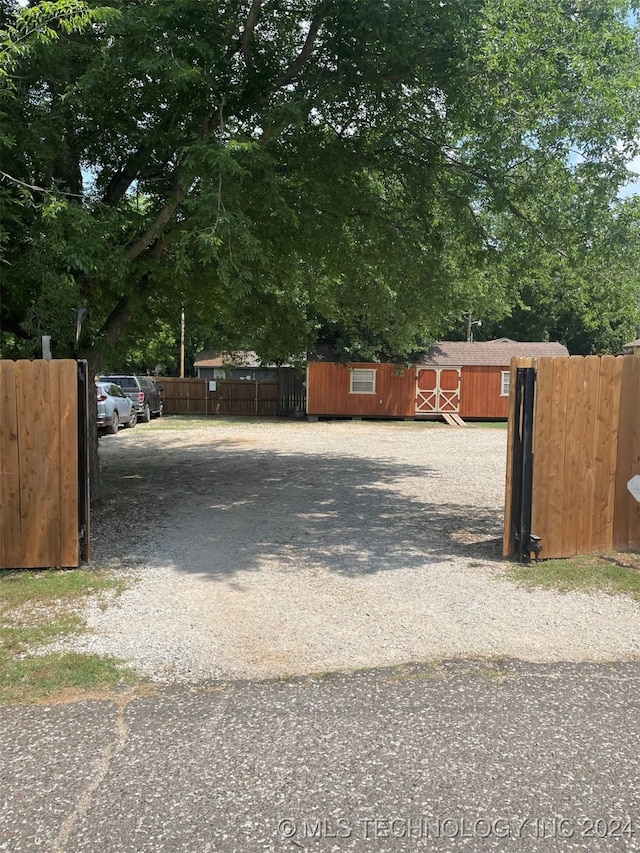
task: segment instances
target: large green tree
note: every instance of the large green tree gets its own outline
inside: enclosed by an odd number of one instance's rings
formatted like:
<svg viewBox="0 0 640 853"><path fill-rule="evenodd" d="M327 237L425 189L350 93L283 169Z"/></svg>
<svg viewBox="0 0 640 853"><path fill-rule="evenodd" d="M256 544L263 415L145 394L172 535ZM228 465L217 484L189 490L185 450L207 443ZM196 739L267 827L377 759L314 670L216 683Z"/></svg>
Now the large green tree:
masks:
<svg viewBox="0 0 640 853"><path fill-rule="evenodd" d="M440 332L464 309L507 314L526 288L567 276L586 300L595 296L607 259L598 248L615 238L622 246L634 227L615 201L637 138L640 112L640 55L631 4L622 0L271 0L135 0L34 2L26 7L0 0L2 39L1 227L2 265L1 316L3 355L34 353L41 334L53 334L56 355L73 353L77 307L90 311L81 342L95 369L116 364L124 349L175 322L181 310L216 327L221 344L252 343L266 358L288 358L328 329L366 356L384 352L399 357ZM624 269L617 281L625 308L638 294Z"/></svg>
<svg viewBox="0 0 640 853"><path fill-rule="evenodd" d="M640 330L640 197L635 197L608 205L595 216L587 236L572 242L566 251L560 248L532 263L530 257L514 258L516 265L512 272L520 281L517 298L512 304L504 304L495 309L481 306L474 317L482 320L482 326L476 330L476 339L484 339L505 336L518 340L558 340L566 344L572 354L619 353L626 342L638 337ZM466 318L458 318L447 331L447 336L462 340L467 332Z"/></svg>

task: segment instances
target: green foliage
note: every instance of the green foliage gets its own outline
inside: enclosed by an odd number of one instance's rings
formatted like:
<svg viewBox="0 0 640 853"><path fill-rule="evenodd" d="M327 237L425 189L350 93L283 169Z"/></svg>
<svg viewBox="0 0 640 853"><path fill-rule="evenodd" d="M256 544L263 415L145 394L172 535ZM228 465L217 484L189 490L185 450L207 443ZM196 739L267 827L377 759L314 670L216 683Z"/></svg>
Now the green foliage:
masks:
<svg viewBox="0 0 640 853"><path fill-rule="evenodd" d="M17 4L4 1L0 7L0 22L4 28L0 32L0 84L10 90L15 89L12 73L20 61L28 57L39 46L48 45L64 36L82 32L92 25L101 21L113 20L118 12L107 7L97 8L79 0L41 0L32 6L19 8Z"/></svg>
<svg viewBox="0 0 640 853"><path fill-rule="evenodd" d="M133 674L118 661L109 658L66 652L43 652L42 646L84 630L86 626L77 612L77 605L88 597L110 591L120 592L126 587L124 582L104 572L80 569L69 571L0 571L0 704L38 701L67 690L82 691L111 688L133 680Z"/></svg>
<svg viewBox="0 0 640 853"><path fill-rule="evenodd" d="M640 329L640 285L638 274L640 267L640 205L638 199L629 199L607 207L593 217L590 231L567 252L550 254L542 264L521 266L520 279L522 283L517 302L492 319L490 314L483 317L482 338L505 336L520 340L559 340L566 344L571 353L587 355L621 351L623 344L636 338Z"/></svg>
<svg viewBox="0 0 640 853"><path fill-rule="evenodd" d="M282 361L304 352L321 335L342 343L345 355L404 357L419 345L441 335L464 310L497 321L527 313L530 327L597 350L612 347L637 323L638 269L624 249L637 237L638 209L616 203L628 160L634 156L640 115L640 54L637 34L627 15L634 5L618 0L570 4L560 0L486 0L440 4L414 0L317 0L201 3L197 0L115 0L100 6L75 0L33 3L24 9L0 0L0 85L3 91L0 256L3 272L0 341L3 355L36 353L40 334L52 334L55 355L73 353L77 307L90 310L80 346L96 367L175 365L178 315L185 305L194 345L214 334L218 348L252 347L268 360ZM615 281L615 298L608 298L607 282ZM606 295L606 313L595 305Z"/></svg>

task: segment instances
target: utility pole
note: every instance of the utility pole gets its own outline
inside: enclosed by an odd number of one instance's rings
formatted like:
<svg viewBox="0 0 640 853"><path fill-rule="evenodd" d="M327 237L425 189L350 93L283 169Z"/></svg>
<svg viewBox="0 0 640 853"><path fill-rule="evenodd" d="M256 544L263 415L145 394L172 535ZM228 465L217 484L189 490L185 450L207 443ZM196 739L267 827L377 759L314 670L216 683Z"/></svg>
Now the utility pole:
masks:
<svg viewBox="0 0 640 853"><path fill-rule="evenodd" d="M464 313L467 318L467 342L473 342L473 333L472 328L474 325L481 326L483 321L479 320L472 320L472 310Z"/></svg>

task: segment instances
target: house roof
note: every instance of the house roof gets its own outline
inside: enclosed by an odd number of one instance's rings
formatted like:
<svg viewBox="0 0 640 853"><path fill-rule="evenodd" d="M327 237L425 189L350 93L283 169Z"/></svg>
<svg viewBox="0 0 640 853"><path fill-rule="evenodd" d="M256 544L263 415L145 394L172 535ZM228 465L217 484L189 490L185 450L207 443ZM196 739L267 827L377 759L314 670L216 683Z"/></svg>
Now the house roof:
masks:
<svg viewBox="0 0 640 853"><path fill-rule="evenodd" d="M212 350L204 350L196 356L194 363L194 368L228 368L235 367L258 368L263 366L261 360L254 351L220 352Z"/></svg>
<svg viewBox="0 0 640 853"><path fill-rule="evenodd" d="M533 358L542 357L569 356L567 348L558 342L519 342L504 338L484 342L448 341L437 342L425 353L415 358L414 363L427 365L476 366L509 366L512 357L528 357Z"/></svg>
<svg viewBox="0 0 640 853"><path fill-rule="evenodd" d="M440 366L500 366L509 367L512 357L526 357L533 358L542 357L569 356L566 346L557 342L522 342L504 338L483 342L449 341L441 341L434 344L425 352L415 353L408 359L409 363ZM319 361L334 362L339 360L330 344L319 344L309 356L309 361ZM378 363L386 363L393 360L381 356ZM364 359L353 359L352 363L369 363Z"/></svg>
<svg viewBox="0 0 640 853"><path fill-rule="evenodd" d="M623 345L623 351L629 351L634 350L640 348L640 338Z"/></svg>

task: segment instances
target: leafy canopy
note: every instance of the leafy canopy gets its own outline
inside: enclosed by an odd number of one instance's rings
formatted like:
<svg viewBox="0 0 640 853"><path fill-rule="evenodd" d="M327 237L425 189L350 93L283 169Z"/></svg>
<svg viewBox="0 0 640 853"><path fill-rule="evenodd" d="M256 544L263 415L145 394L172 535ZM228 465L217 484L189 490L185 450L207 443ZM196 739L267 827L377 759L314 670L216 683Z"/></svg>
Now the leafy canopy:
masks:
<svg viewBox="0 0 640 853"><path fill-rule="evenodd" d="M467 309L498 319L524 306L536 312L557 297L572 317L571 299L581 303L584 333L612 287L609 346L637 323L638 280L622 248L637 235L637 208L616 199L636 150L640 110L638 33L630 21L635 4L617 0L470 0L442 3L430 0L219 0L114 0L104 3L55 0L26 6L0 0L1 163L2 355L35 352L41 334L53 334L56 355L73 352L77 307L90 310L82 343L95 365L116 367L128 349L166 338L168 324L176 330L182 305L198 325L212 328L221 347L249 344L268 359L286 359L322 336L343 342L345 354L402 356L439 334Z"/></svg>

